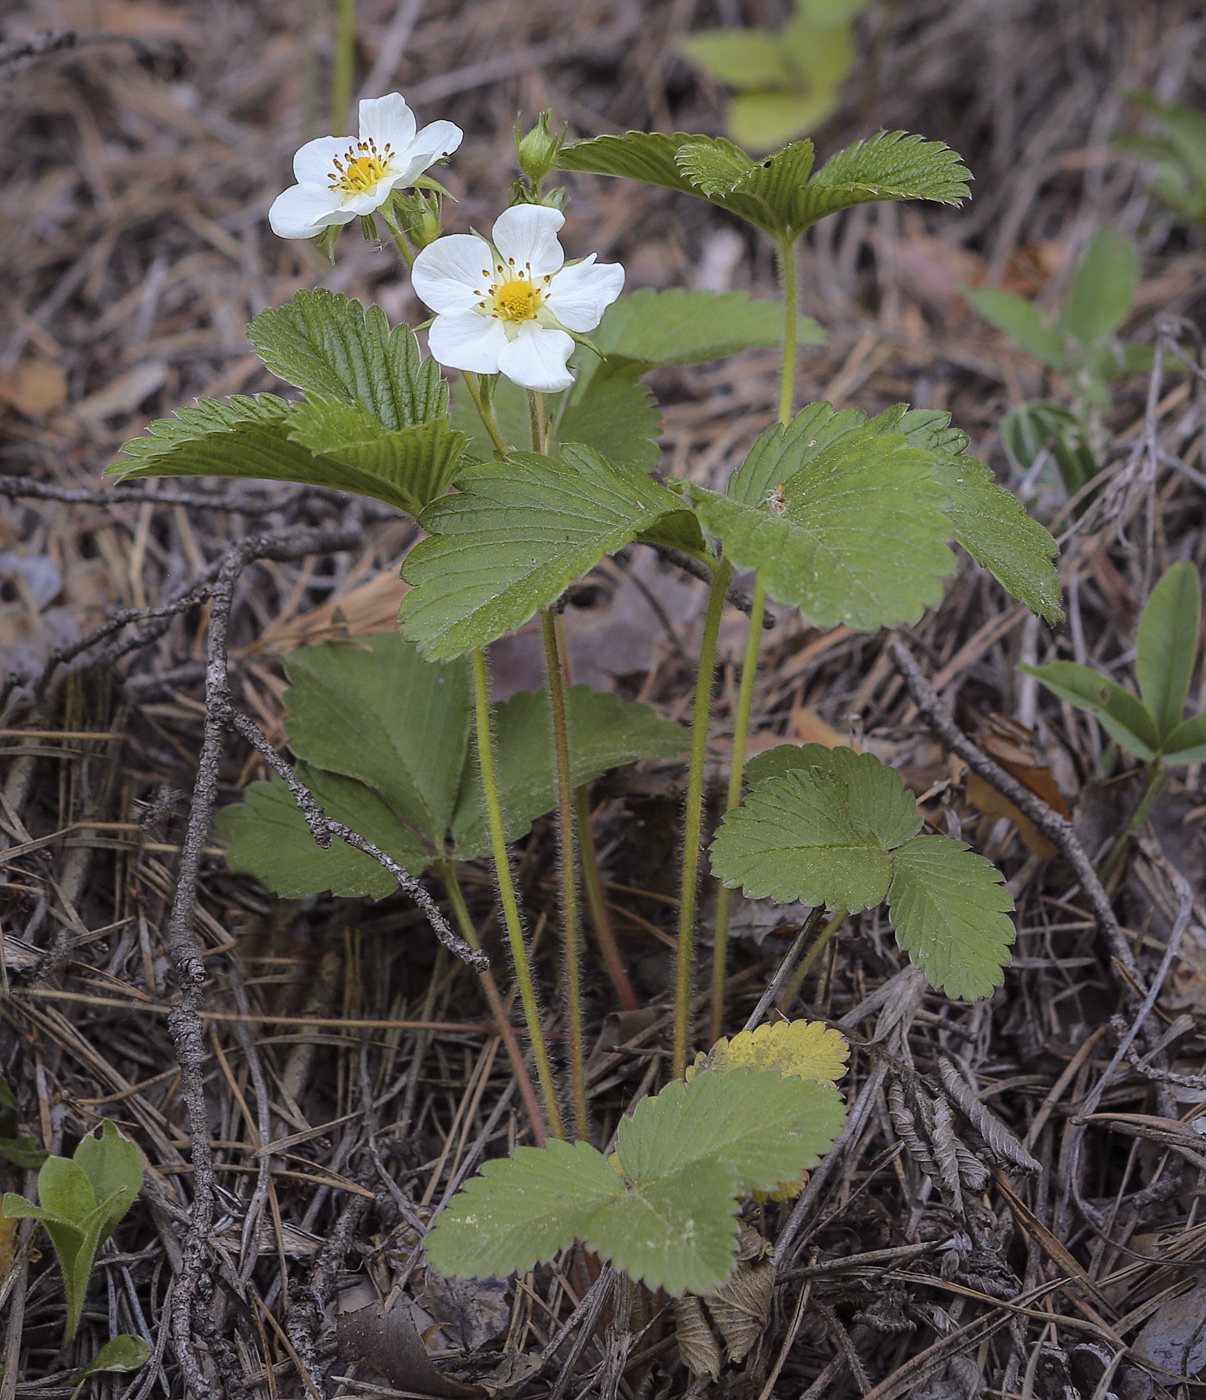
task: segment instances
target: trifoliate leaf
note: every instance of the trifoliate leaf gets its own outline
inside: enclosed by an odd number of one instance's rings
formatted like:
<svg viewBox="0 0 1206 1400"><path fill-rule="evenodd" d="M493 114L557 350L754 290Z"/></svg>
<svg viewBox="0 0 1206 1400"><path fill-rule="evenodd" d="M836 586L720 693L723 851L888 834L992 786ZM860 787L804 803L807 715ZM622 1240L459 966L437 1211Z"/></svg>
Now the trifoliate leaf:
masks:
<svg viewBox="0 0 1206 1400"><path fill-rule="evenodd" d="M902 845L893 855L894 872L888 898L889 912L899 943L932 984L951 997L973 1002L988 995L1001 984L1016 930L1008 914L1014 902L1003 884L1003 876L992 864L960 842L944 836L920 836Z"/></svg>
<svg viewBox="0 0 1206 1400"><path fill-rule="evenodd" d="M1034 676L1056 695L1094 716L1110 736L1129 753L1145 762L1154 759L1161 745L1155 719L1136 696L1087 667L1069 662L1056 662L1040 667L1023 665L1018 668Z"/></svg>
<svg viewBox="0 0 1206 1400"><path fill-rule="evenodd" d="M398 636L387 634L363 639L355 645L324 644L294 650L285 664L291 688L283 697L288 716L285 725L294 754L312 766L359 780L376 789L396 814L439 846L450 823L468 750L473 715L468 665L462 658L445 664L428 662Z"/></svg>
<svg viewBox="0 0 1206 1400"><path fill-rule="evenodd" d="M427 504L446 493L459 470L466 443L465 435L452 429L444 416L410 427L388 431L360 404L316 403L297 406L287 419L290 439L348 468L353 473L391 484L407 512L416 516Z"/></svg>
<svg viewBox="0 0 1206 1400"><path fill-rule="evenodd" d="M380 863L336 838L326 851L317 844L284 781L274 775L270 781L251 783L242 802L221 808L215 822L215 835L228 843L227 862L232 872L251 875L272 892L290 899L329 891L338 896L382 898L397 891L397 882ZM297 773L332 820L339 821L380 848L411 875L419 876L433 859L416 833L405 826L377 794L356 780L297 763Z"/></svg>
<svg viewBox="0 0 1206 1400"><path fill-rule="evenodd" d="M586 1234L597 1211L626 1193L623 1180L597 1149L582 1141L572 1145L553 1139L542 1148L520 1147L511 1158L487 1162L478 1175L470 1179L437 1219L425 1242L426 1259L440 1273L454 1277L503 1277L549 1259Z"/></svg>
<svg viewBox="0 0 1206 1400"><path fill-rule="evenodd" d="M249 326L248 335L273 374L305 390L308 395L362 405L390 430L414 426L447 414L448 390L433 359L422 360L414 334L406 325L390 328L383 311L324 289L303 289L285 306L264 311Z"/></svg>
<svg viewBox="0 0 1206 1400"><path fill-rule="evenodd" d="M423 513L422 524L432 535L410 552L402 576L413 586L400 607L401 632L431 660L448 660L491 642L526 621L539 608L555 601L569 584L666 514L682 510L682 500L635 469L613 467L589 449L569 446L556 459L520 452L507 461L470 468L457 480L462 494L437 501Z"/></svg>
<svg viewBox="0 0 1206 1400"><path fill-rule="evenodd" d="M752 1030L717 1040L708 1053L701 1052L687 1072L688 1081L705 1068L721 1074L742 1066L758 1071L772 1071L833 1084L846 1073L849 1046L839 1031L826 1027L823 1023L797 1020L762 1025Z"/></svg>
<svg viewBox="0 0 1206 1400"><path fill-rule="evenodd" d="M901 132L883 133L838 153L808 179L805 143L796 143L757 164L729 141L680 133L671 135L630 132L622 136L604 136L564 146L558 158L560 168L629 178L702 197L759 227L776 239L794 240L810 225L828 214L866 202L917 198L957 204L967 195L968 171L946 145ZM687 146L691 147L681 166L678 159Z"/></svg>
<svg viewBox="0 0 1206 1400"><path fill-rule="evenodd" d="M856 630L873 631L883 625L914 621L942 596L941 580L954 570L954 556L945 543L954 531L945 513L946 493L934 476L933 454L910 446L902 435L883 435L865 427L843 433L834 440L831 418L826 431L805 436L795 423L785 428L776 425L763 434L725 496L693 483L685 488L695 500L702 526L722 541L727 558L739 569L757 569L768 594L779 603L801 607L815 627L828 628L843 622ZM817 416L806 409L805 423Z"/></svg>
<svg viewBox="0 0 1206 1400"><path fill-rule="evenodd" d="M671 757L683 751L690 739L683 727L660 717L647 705L622 701L621 697L576 684L567 694L571 776L574 787L593 780L608 770L642 758ZM552 718L546 689L538 692L521 692L494 708L495 755L506 838L513 841L526 833L535 819L555 806L557 790L552 743ZM474 745L466 763L451 827L455 858L465 861L489 851L489 836Z"/></svg>
<svg viewBox="0 0 1206 1400"><path fill-rule="evenodd" d="M883 412L868 425L883 432L903 432L910 444L934 452L937 478L949 494L946 513L954 528L955 539L982 566L988 569L1009 594L1052 623L1063 619L1059 577L1051 561L1059 549L1051 534L1028 514L1014 495L997 483L989 466L966 454L967 435L949 426L950 415L940 411L910 410L900 405Z"/></svg>
<svg viewBox="0 0 1206 1400"><path fill-rule="evenodd" d="M405 476L390 476L412 462L417 473L438 473L438 468L425 465L440 462L458 435L432 423L398 435L415 449L401 461L359 463L354 452L342 454L344 459L317 454L290 438L290 419L298 406L267 394L254 397L236 396L226 402L200 398L194 407L180 407L173 417L152 422L144 435L123 445L127 456L109 465L105 474L122 481L150 476L213 476L277 480L334 488L372 497L409 513L417 494Z"/></svg>
<svg viewBox="0 0 1206 1400"><path fill-rule="evenodd" d="M712 78L730 87L764 89L787 85L792 76L786 61L785 53L778 37L761 30L742 28L727 28L694 32L679 41L679 47L686 57L707 71Z"/></svg>
<svg viewBox="0 0 1206 1400"><path fill-rule="evenodd" d="M1145 707L1154 718L1162 744L1181 724L1195 664L1201 611L1201 588L1197 569L1191 561L1180 561L1170 566L1153 589L1141 617L1137 639L1136 670Z"/></svg>
<svg viewBox="0 0 1206 1400"><path fill-rule="evenodd" d="M778 903L800 902L850 910L873 907L885 898L891 876L890 850L916 834L921 824L912 795L904 787L899 775L870 754L856 755L851 749L811 745L813 764L767 780L726 816L711 846L712 871L729 888L740 886L748 898L769 897Z"/></svg>
<svg viewBox="0 0 1206 1400"><path fill-rule="evenodd" d="M770 348L782 343L784 314L778 302L755 300L742 291L724 292L643 289L620 298L608 308L591 340L611 363L638 363L643 369L659 366L698 364L752 348ZM820 343L825 334L811 318L800 318L801 343Z"/></svg>
<svg viewBox="0 0 1206 1400"><path fill-rule="evenodd" d="M616 1157L623 1176L590 1145L550 1142L544 1149L521 1148L511 1160L489 1162L440 1215L426 1240L428 1259L439 1271L470 1277L506 1274L552 1257L576 1238L634 1278L672 1293L705 1292L729 1276L736 1259L736 1202L777 1173L792 1179L811 1166L831 1144L845 1118L845 1106L833 1089L820 1083L740 1068L726 1075L699 1073L690 1085L675 1080L654 1099L643 1100L619 1129Z"/></svg>

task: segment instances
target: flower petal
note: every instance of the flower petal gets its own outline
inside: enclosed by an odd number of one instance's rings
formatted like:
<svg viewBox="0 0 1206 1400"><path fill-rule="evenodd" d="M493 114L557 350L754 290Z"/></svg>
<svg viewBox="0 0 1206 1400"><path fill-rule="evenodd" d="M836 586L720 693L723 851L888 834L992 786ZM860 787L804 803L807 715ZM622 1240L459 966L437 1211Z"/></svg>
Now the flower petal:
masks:
<svg viewBox="0 0 1206 1400"><path fill-rule="evenodd" d="M345 158L354 141L349 137L320 137L305 143L295 154L293 164L294 176L300 184L310 187L329 187L331 174L336 170L333 163L335 157Z"/></svg>
<svg viewBox="0 0 1206 1400"><path fill-rule="evenodd" d="M508 208L495 221L492 232L493 241L504 262L512 262L517 271L529 267L534 278L558 272L564 262L564 253L556 236L564 223L564 216L560 211L544 206L523 204Z"/></svg>
<svg viewBox="0 0 1206 1400"><path fill-rule="evenodd" d="M396 154L405 153L414 139L416 128L415 117L402 95L395 92L376 99L363 100L359 104L359 134L361 140L375 142L380 152L388 142Z"/></svg>
<svg viewBox="0 0 1206 1400"><path fill-rule="evenodd" d="M411 145L412 153L416 155L423 153L428 155L430 163L439 157L449 155L458 149L463 139L463 131L452 122L440 119L420 129L415 136Z"/></svg>
<svg viewBox="0 0 1206 1400"><path fill-rule="evenodd" d="M271 230L281 238L307 239L317 236L327 226L347 224L354 216L352 211L339 208L336 193L325 189L317 190L294 184L283 192L273 202L268 215Z"/></svg>
<svg viewBox="0 0 1206 1400"><path fill-rule="evenodd" d="M538 326L534 321L520 324L517 334L498 355L497 369L521 387L540 392L553 393L569 387L574 381L566 363L575 346L572 338L564 332Z"/></svg>
<svg viewBox="0 0 1206 1400"><path fill-rule="evenodd" d="M442 365L481 374L498 373L501 351L508 346L503 322L474 310L451 312L437 316L428 331L428 346L431 356Z"/></svg>
<svg viewBox="0 0 1206 1400"><path fill-rule="evenodd" d="M569 330L584 333L597 327L606 308L617 299L624 285L625 271L621 264L596 264L594 253L584 261L562 269L553 277L544 304L561 324Z"/></svg>
<svg viewBox="0 0 1206 1400"><path fill-rule="evenodd" d="M412 271L412 284L416 293L429 308L438 313L456 312L474 307L487 293L493 254L488 244L476 235L456 234L441 237L420 251L416 257Z"/></svg>

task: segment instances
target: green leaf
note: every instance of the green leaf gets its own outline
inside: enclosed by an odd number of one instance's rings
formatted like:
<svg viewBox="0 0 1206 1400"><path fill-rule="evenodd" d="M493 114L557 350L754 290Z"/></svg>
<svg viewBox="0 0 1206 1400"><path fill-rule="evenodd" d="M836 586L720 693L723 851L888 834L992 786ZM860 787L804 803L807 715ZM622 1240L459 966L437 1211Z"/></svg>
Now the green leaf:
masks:
<svg viewBox="0 0 1206 1400"><path fill-rule="evenodd" d="M1062 334L1047 325L1042 313L1033 302L996 288L985 287L973 288L965 286L961 289L964 297L986 320L1011 337L1025 350L1048 367L1061 372L1068 370L1068 358Z"/></svg>
<svg viewBox="0 0 1206 1400"><path fill-rule="evenodd" d="M1206 187L1206 114L1188 105L1162 103L1153 94L1139 90L1131 90L1124 94L1127 100L1139 107L1158 122L1166 132L1186 172L1199 187Z"/></svg>
<svg viewBox="0 0 1206 1400"><path fill-rule="evenodd" d="M19 1138L0 1138L0 1156L25 1169L36 1170L47 1160L49 1155L33 1136Z"/></svg>
<svg viewBox="0 0 1206 1400"><path fill-rule="evenodd" d="M430 663L397 635L386 634L363 639L355 645L326 644L294 650L285 666L291 688L282 698L289 717L285 725L293 753L311 766L356 779L376 789L397 816L427 836L438 849L451 819L472 728L472 701L467 663L461 658L445 664Z"/></svg>
<svg viewBox="0 0 1206 1400"><path fill-rule="evenodd" d="M567 703L572 784L579 787L611 769L642 758L671 757L683 751L690 739L683 727L660 717L647 705L625 702L618 696L578 685L569 688ZM534 820L555 806L557 789L551 738L552 722L547 690L520 693L494 707L495 754L506 838L513 841L526 834ZM466 764L457 805L451 824L456 859L467 860L489 852L490 844L475 747Z"/></svg>
<svg viewBox="0 0 1206 1400"><path fill-rule="evenodd" d="M896 131L880 133L834 154L810 180L806 191L795 194L790 220L791 226L802 229L828 214L863 203L920 199L956 206L970 194L966 183L971 177L957 153L940 141L928 141L918 135Z"/></svg>
<svg viewBox="0 0 1206 1400"><path fill-rule="evenodd" d="M363 406L339 403L301 404L290 413L287 423L290 440L344 467L356 481L366 478L392 489L392 498L415 516L429 503L447 492L459 470L466 443L465 435L452 429L445 416L397 430L385 430Z"/></svg>
<svg viewBox="0 0 1206 1400"><path fill-rule="evenodd" d="M589 1144L551 1142L544 1148L520 1148L512 1159L489 1162L440 1215L426 1240L427 1259L441 1272L464 1276L504 1275L552 1257L576 1238L632 1277L672 1293L703 1292L727 1278L735 1263L736 1200L770 1179L776 1166L790 1180L812 1165L831 1144L844 1119L846 1110L835 1090L820 1083L739 1068L723 1075L703 1071L688 1086L676 1080L653 1099L643 1100L619 1129L616 1157L623 1177Z"/></svg>
<svg viewBox="0 0 1206 1400"><path fill-rule="evenodd" d="M784 91L742 92L732 98L727 111L727 126L734 139L750 150L761 152L777 147L821 125L839 107L840 85L818 84L806 92Z"/></svg>
<svg viewBox="0 0 1206 1400"><path fill-rule="evenodd" d="M933 453L910 446L902 435L880 433L817 404L784 428L776 424L759 438L725 496L689 482L686 489L695 500L702 525L722 541L727 556L736 567L757 569L770 597L781 603L801 607L815 627L828 628L843 622L856 630L873 631L885 624L917 621L925 607L942 599L941 579L953 571L955 558L945 543L954 532L945 511L946 491L935 478ZM767 495L781 487L784 509L777 513Z"/></svg>
<svg viewBox="0 0 1206 1400"><path fill-rule="evenodd" d="M201 398L194 407L181 407L173 417L152 422L144 435L123 445L127 457L111 464L105 473L121 481L152 476L212 476L279 480L340 489L379 499L408 512L416 496L407 482L401 482L352 461L316 454L289 437L291 416L298 407L266 393L252 398L237 395L227 402ZM437 425L415 430L417 443L434 456L449 442Z"/></svg>
<svg viewBox="0 0 1206 1400"><path fill-rule="evenodd" d="M1070 662L1057 662L1039 667L1023 665L1018 668L1034 676L1056 695L1095 717L1110 736L1127 751L1142 760L1149 761L1155 758L1160 745L1155 719L1137 697L1089 668Z"/></svg>
<svg viewBox="0 0 1206 1400"><path fill-rule="evenodd" d="M1167 762L1178 764L1198 763L1206 761L1206 714L1200 714L1178 726L1166 739L1162 757Z"/></svg>
<svg viewBox="0 0 1206 1400"><path fill-rule="evenodd" d="M596 1212L626 1192L622 1179L597 1149L582 1141L572 1145L551 1138L544 1148L520 1147L511 1158L487 1162L478 1175L469 1180L435 1222L424 1243L428 1261L441 1273L455 1277L504 1276L551 1258L586 1233Z"/></svg>
<svg viewBox="0 0 1206 1400"><path fill-rule="evenodd" d="M87 1134L77 1147L72 1159L83 1171L91 1186L97 1203L107 1207L97 1233L97 1246L103 1244L117 1224L131 1208L143 1184L143 1162L137 1146L119 1130L116 1124L106 1118L100 1126L98 1135L96 1130ZM41 1200L41 1184L39 1180L39 1192Z"/></svg>
<svg viewBox="0 0 1206 1400"><path fill-rule="evenodd" d="M1154 718L1161 748L1172 733L1181 726L1197 654L1201 609L1201 588L1196 567L1191 561L1181 561L1172 565L1156 585L1143 612L1138 629L1136 667L1141 695L1147 710Z"/></svg>
<svg viewBox="0 0 1206 1400"><path fill-rule="evenodd" d="M1001 426L1001 438L1007 454L1016 469L1024 474L1032 468L1042 452L1049 450L1057 465L1060 477L1069 496L1075 494L1097 473L1097 463L1084 425L1076 415L1063 406L1047 402L1022 403L1004 415Z"/></svg>
<svg viewBox="0 0 1206 1400"><path fill-rule="evenodd" d="M884 900L891 876L890 849L915 835L921 824L913 795L906 790L899 775L870 754L856 755L851 749L808 745L801 752L808 765L771 777L751 792L742 806L727 814L711 846L712 871L727 887L741 887L747 897L848 909L866 909Z"/></svg>
<svg viewBox="0 0 1206 1400"><path fill-rule="evenodd" d="M132 1372L141 1368L153 1356L153 1349L147 1340L130 1334L119 1334L109 1340L89 1363L72 1377L72 1384L78 1384L88 1377L99 1372Z"/></svg>
<svg viewBox="0 0 1206 1400"><path fill-rule="evenodd" d="M448 413L448 391L435 360L422 360L414 334L406 325L390 329L383 311L324 289L300 290L285 307L263 311L250 325L247 334L272 372L316 397L362 405L388 430L415 426Z"/></svg>
<svg viewBox="0 0 1206 1400"><path fill-rule="evenodd" d="M967 435L949 426L950 414L931 410L908 410L901 404L881 414L869 425L882 431L903 433L911 446L923 447L935 454L937 479L946 489L950 499L945 511L954 528L956 541L1014 597L1052 623L1063 619L1060 582L1052 561L1059 548L1045 527L1030 517L1015 496L997 483L989 466L966 454Z"/></svg>
<svg viewBox="0 0 1206 1400"><path fill-rule="evenodd" d="M49 1156L38 1174L38 1200L42 1208L54 1216L72 1223L81 1222L96 1209L97 1201L93 1187L81 1165L72 1160L57 1156Z"/></svg>
<svg viewBox="0 0 1206 1400"><path fill-rule="evenodd" d="M550 443L550 453L562 444L582 444L617 467L634 469L647 473L656 469L660 459L657 441L661 431L661 416L651 390L635 381L639 370L621 374L605 374L597 371L570 390L567 403Z"/></svg>
<svg viewBox="0 0 1206 1400"><path fill-rule="evenodd" d="M785 61L784 50L778 38L764 31L745 28L730 28L699 31L680 40L679 46L684 55L703 69L715 80L733 88L768 88L783 85L790 81L790 71Z"/></svg>
<svg viewBox="0 0 1206 1400"><path fill-rule="evenodd" d="M15 1109L17 1106L16 1100L9 1085L3 1077L0 1077L0 1107L4 1108Z"/></svg>
<svg viewBox="0 0 1206 1400"><path fill-rule="evenodd" d="M589 448L564 447L559 460L527 453L467 470L457 481L462 494L437 501L424 512L421 524L432 533L409 553L402 574L412 587L400 606L402 635L417 644L429 661L448 660L491 642L526 621L539 608L555 602L569 584L666 514L683 509L680 499L636 469L612 467Z"/></svg>
<svg viewBox="0 0 1206 1400"><path fill-rule="evenodd" d="M892 884L888 896L889 911L899 943L932 984L951 997L973 1002L988 995L1003 982L1003 967L1008 964L1015 931L1008 913L1014 906L1000 873L988 860L968 850L965 844L944 836L919 836L894 851Z"/></svg>
<svg viewBox="0 0 1206 1400"><path fill-rule="evenodd" d="M1070 335L1085 346L1115 331L1129 316L1134 300L1139 268L1138 251L1133 240L1112 229L1101 230L1094 236L1074 277L1070 296L1062 317L1062 325Z"/></svg>
<svg viewBox="0 0 1206 1400"><path fill-rule="evenodd" d="M301 898L329 890L338 896L382 898L397 891L397 881L377 861L336 838L325 851L315 841L285 782L274 775L270 781L253 783L246 789L244 801L221 808L214 823L217 836L228 843L227 862L233 872L251 875L271 891L286 898ZM329 816L375 844L410 874L418 877L433 859L413 830L407 828L376 793L359 781L299 763L296 771Z"/></svg>
<svg viewBox="0 0 1206 1400"><path fill-rule="evenodd" d="M776 347L782 343L784 314L780 303L755 299L741 291L724 292L644 289L618 299L608 308L591 340L613 364L639 364L643 371L655 366L690 365L718 359L745 349ZM802 343L820 343L825 334L811 318L801 318Z"/></svg>
<svg viewBox="0 0 1206 1400"><path fill-rule="evenodd" d="M635 179L704 198L755 225L775 238L796 239L808 226L828 214L866 202L920 198L958 204L966 195L968 172L946 145L901 132L882 133L835 155L805 183L811 150L806 142L796 143L757 164L729 141L680 133L671 135L630 132L622 136L604 136L564 146L558 158L560 168Z"/></svg>

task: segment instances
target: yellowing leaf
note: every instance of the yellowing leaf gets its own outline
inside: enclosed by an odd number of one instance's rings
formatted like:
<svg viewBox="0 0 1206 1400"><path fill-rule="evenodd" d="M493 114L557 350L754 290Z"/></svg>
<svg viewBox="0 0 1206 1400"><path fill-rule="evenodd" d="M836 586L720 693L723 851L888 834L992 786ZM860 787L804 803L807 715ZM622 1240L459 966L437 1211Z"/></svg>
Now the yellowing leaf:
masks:
<svg viewBox="0 0 1206 1400"><path fill-rule="evenodd" d="M798 1020L765 1025L718 1040L707 1054L700 1053L685 1075L689 1082L699 1070L710 1069L722 1074L739 1067L747 1067L757 1071L776 1071L780 1074L834 1084L846 1071L849 1047L840 1033L817 1022ZM772 1190L754 1190L754 1200L780 1202L792 1199L803 1190L808 1178L806 1171L797 1179L778 1182Z"/></svg>
<svg viewBox="0 0 1206 1400"><path fill-rule="evenodd" d="M757 1071L774 1070L781 1074L833 1083L845 1073L850 1049L839 1031L825 1027L823 1023L798 1020L765 1025L717 1041L706 1055L701 1053L687 1075L689 1080L698 1070L706 1068L723 1073L738 1066L747 1066Z"/></svg>

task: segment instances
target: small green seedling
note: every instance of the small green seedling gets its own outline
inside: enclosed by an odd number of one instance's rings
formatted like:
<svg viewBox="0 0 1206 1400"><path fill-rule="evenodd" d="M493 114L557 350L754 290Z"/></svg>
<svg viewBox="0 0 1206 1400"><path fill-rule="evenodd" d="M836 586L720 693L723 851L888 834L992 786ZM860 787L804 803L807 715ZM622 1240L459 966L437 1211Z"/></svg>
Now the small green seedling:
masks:
<svg viewBox="0 0 1206 1400"><path fill-rule="evenodd" d="M105 1343L93 1359L72 1377L73 1383L79 1385L89 1377L100 1372L117 1373L127 1373L139 1370L151 1357L154 1351L146 1339L130 1334L119 1334Z"/></svg>
<svg viewBox="0 0 1206 1400"><path fill-rule="evenodd" d="M754 28L726 28L696 32L680 42L681 51L710 77L735 91L727 111L727 126L734 140L753 151L767 151L817 128L838 108L842 86L852 71L855 55L853 24L869 0L795 0L794 15L776 35Z"/></svg>
<svg viewBox="0 0 1206 1400"><path fill-rule="evenodd" d="M1206 114L1186 105L1161 103L1152 93L1136 90L1125 94L1128 100L1148 115L1163 132L1159 137L1133 132L1122 133L1113 138L1112 145L1140 154L1157 165L1156 175L1147 188L1149 195L1165 204L1185 223L1206 225Z"/></svg>
<svg viewBox="0 0 1206 1400"><path fill-rule="evenodd" d="M143 1167L138 1148L107 1118L101 1123L99 1137L94 1131L82 1139L71 1159L48 1155L38 1174L38 1205L15 1193L4 1194L2 1211L9 1219L30 1218L41 1221L53 1241L61 1268L67 1300L64 1346L75 1336L97 1252L132 1205L143 1182Z"/></svg>
<svg viewBox="0 0 1206 1400"><path fill-rule="evenodd" d="M543 1148L521 1148L510 1158L488 1162L441 1214L426 1239L427 1259L443 1274L458 1277L504 1276L549 1260L578 1240L636 1280L675 1295L707 1292L730 1276L736 1261L739 1202L757 1192L774 1193L795 1182L828 1150L846 1118L846 1108L832 1081L844 1073L847 1048L840 1034L813 1023L795 1022L744 1033L716 1046L716 1063L700 1055L688 1082L673 1080L656 1097L643 1099L621 1124L611 1159L587 1143L551 1141Z"/></svg>
<svg viewBox="0 0 1206 1400"><path fill-rule="evenodd" d="M1139 828L1163 786L1166 766L1206 761L1206 712L1185 721L1183 717L1195 664L1201 613L1201 587L1195 564L1185 561L1173 564L1156 585L1141 616L1137 637L1136 668L1139 696L1090 668L1069 662L1055 662L1041 667L1021 666L1060 698L1093 715L1112 739L1123 749L1149 765L1143 793L1128 826L1106 862L1111 869L1132 833Z"/></svg>
<svg viewBox="0 0 1206 1400"><path fill-rule="evenodd" d="M1054 317L1045 316L1034 302L996 288L964 288L965 299L984 317L1047 367L1069 381L1073 397L1070 409L1050 402L1024 403L1010 412L1002 423L1002 439L1017 468L1030 470L1044 447L1051 451L1066 490L1072 496L1097 474L1099 450L1105 445L1100 421L1110 408L1109 380L1149 369L1151 362L1151 347L1121 347L1116 335L1131 313L1138 277L1138 251L1133 241L1108 228L1096 234L1075 274L1067 303Z"/></svg>

